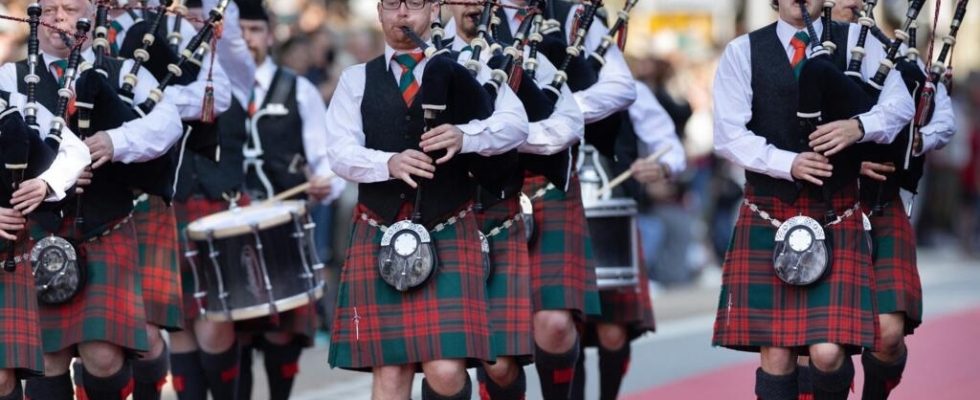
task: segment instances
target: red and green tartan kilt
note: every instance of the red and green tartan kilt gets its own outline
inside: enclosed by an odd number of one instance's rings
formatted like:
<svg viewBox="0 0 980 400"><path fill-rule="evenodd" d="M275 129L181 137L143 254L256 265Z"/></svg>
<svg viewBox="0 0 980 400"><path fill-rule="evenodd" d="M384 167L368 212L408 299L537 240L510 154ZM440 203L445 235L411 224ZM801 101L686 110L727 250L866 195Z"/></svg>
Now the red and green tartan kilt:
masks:
<svg viewBox="0 0 980 400"><path fill-rule="evenodd" d="M20 240L16 253L24 258L18 263L15 271L11 273L0 271L0 369L13 369L18 379L43 375L43 356L37 296L29 259L30 243L26 240ZM0 255L0 262L6 260L6 249Z"/></svg>
<svg viewBox="0 0 980 400"><path fill-rule="evenodd" d="M127 220L109 233L83 245L87 255L87 278L84 286L78 294L66 303L54 306L40 305L41 330L44 352L55 352L83 342L103 341L134 351L147 351L146 319L135 226L131 220ZM69 215L64 220L62 232L71 232L71 222L75 216Z"/></svg>
<svg viewBox="0 0 980 400"><path fill-rule="evenodd" d="M183 306L181 280L179 265L180 256L176 217L173 208L167 205L161 197L149 196L147 200L137 202L133 215L139 247L139 256L142 276L143 294L147 322L171 331L180 330L183 326Z"/></svg>
<svg viewBox="0 0 980 400"><path fill-rule="evenodd" d="M305 347L309 347L313 346L317 328L318 318L314 305L310 303L294 309L282 312L277 316L270 316L239 321L235 321L235 331L242 333L260 334L268 332L286 332L295 335Z"/></svg>
<svg viewBox="0 0 980 400"><path fill-rule="evenodd" d="M595 267L592 252L592 246L581 198L581 189L577 174L572 174L567 193L556 189L550 189L541 197L532 199L534 231L529 247L531 267L533 310L571 310L579 314L597 315L601 312L596 284ZM532 198L540 190L548 186L548 180L543 176L530 174L525 177L523 192Z"/></svg>
<svg viewBox="0 0 980 400"><path fill-rule="evenodd" d="M797 348L804 354L808 345L823 343L843 344L848 352L859 352L861 348L878 348L879 336L874 277L860 214L854 215L827 229L832 241L832 264L826 276L810 286L795 286L784 283L774 273L772 260L776 228L743 205L740 210L729 249L723 265L723 281L715 324L713 344L743 351L758 351L760 347L776 347ZM804 190L795 204L786 204L774 197L755 195L756 189L746 185L746 198L778 220L784 221L796 215L808 215L822 222L827 207ZM856 184L834 193L832 200L834 208L840 216L858 201Z"/></svg>
<svg viewBox="0 0 980 400"><path fill-rule="evenodd" d="M228 210L230 206L229 202L225 200L211 200L204 197L195 196L190 198L185 202L175 201L173 207L176 218L180 248L179 265L180 269L183 304L183 317L187 320L197 319L200 315L200 309L194 297L194 277L192 268L184 256L187 250L186 245L182 235L186 234L185 230L189 224L200 218ZM238 202L239 206L246 206L250 203L248 197L243 194Z"/></svg>
<svg viewBox="0 0 980 400"><path fill-rule="evenodd" d="M363 212L378 220L362 204L355 208L350 244L338 287L338 299L332 329L329 359L330 366L366 371L378 366L404 365L444 359L466 359L474 367L480 360L493 360L486 282L476 219L471 212L441 232L431 232L438 259L437 269L424 285L402 293L382 281L378 271L377 255L383 233L360 218ZM410 215L404 207L401 217Z"/></svg>
<svg viewBox="0 0 980 400"><path fill-rule="evenodd" d="M610 323L624 325L631 341L647 332L654 332L656 327L654 317L652 300L650 295L649 286L645 264L641 261L639 271L639 283L636 287L628 288L618 288L599 291L602 314L598 316L591 316L587 318L582 337L582 343L586 346L596 346L598 342L595 329L596 323ZM642 250L638 249L640 253L640 259L643 260Z"/></svg>
<svg viewBox="0 0 980 400"><path fill-rule="evenodd" d="M531 317L532 319L530 264L524 224L521 218L514 219L521 212L518 196L505 200L476 214L476 218L484 234L488 236L491 250L490 257L492 268L487 284L487 290L490 308L490 319L494 354L498 356L514 356L519 358L521 362L530 363L534 348L531 332ZM500 228L500 233L491 237L491 231L502 226L507 220L513 223L509 228Z"/></svg>
<svg viewBox="0 0 980 400"><path fill-rule="evenodd" d="M882 314L900 312L906 315L905 334L912 334L922 321L922 290L917 265L916 243L913 229L907 217L900 198L883 207L882 214L871 216L872 230L872 240L875 248L874 255L874 277L876 281L876 289L878 312Z"/></svg>

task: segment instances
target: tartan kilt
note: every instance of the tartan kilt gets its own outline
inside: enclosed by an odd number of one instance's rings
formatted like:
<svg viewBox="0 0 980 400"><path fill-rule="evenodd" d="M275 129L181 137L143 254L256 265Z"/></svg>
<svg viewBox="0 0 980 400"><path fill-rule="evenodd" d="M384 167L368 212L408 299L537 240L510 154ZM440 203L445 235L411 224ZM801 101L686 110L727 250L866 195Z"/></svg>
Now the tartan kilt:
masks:
<svg viewBox="0 0 980 400"><path fill-rule="evenodd" d="M13 369L18 379L43 375L43 356L37 297L34 280L29 259L20 260L15 271L11 273L0 271L0 369ZM28 240L19 240L16 255L29 255L31 245ZM6 250L0 254L0 260L6 260Z"/></svg>
<svg viewBox="0 0 980 400"><path fill-rule="evenodd" d="M881 215L871 215L872 231L872 241L874 245L874 273L878 311L881 314L900 312L904 313L906 318L905 328L906 334L912 334L922 321L922 290L917 265L916 243L913 229L899 198L883 207Z"/></svg>
<svg viewBox="0 0 980 400"><path fill-rule="evenodd" d="M529 247L531 270L532 296L534 311L545 310L571 310L578 314L599 315L601 311L596 284L595 266L592 253L592 246L581 198L581 189L577 174L573 173L570 179L568 192L553 189L547 190L543 196L532 199L534 230ZM532 197L540 190L548 186L548 180L540 175L527 174L525 178L523 192Z"/></svg>
<svg viewBox="0 0 980 400"><path fill-rule="evenodd" d="M723 267L723 280L714 330L713 344L743 351L759 351L760 347L796 348L803 354L807 353L807 346L820 343L833 343L843 345L848 353L857 353L862 348L877 349L880 340L871 257L864 234L860 214L855 214L826 230L831 237L832 264L826 276L810 286L795 286L784 283L774 273L772 260L776 228L742 204ZM774 197L756 196L754 188L746 185L746 198L781 222L796 215L808 215L822 222L826 210L817 193L809 193L806 188L794 204L786 204ZM832 199L833 208L841 215L858 201L856 183L835 193Z"/></svg>
<svg viewBox="0 0 980 400"><path fill-rule="evenodd" d="M235 330L240 333L260 335L267 332L284 332L291 333L306 347L313 347L318 321L314 304L309 303L297 308L279 313L276 317L270 316L238 321L235 321Z"/></svg>
<svg viewBox="0 0 980 400"><path fill-rule="evenodd" d="M627 329L628 338L632 340L648 332L654 332L656 327L654 317L652 300L650 295L649 284L645 264L641 261L639 271L639 283L636 287L628 288L618 288L599 291L599 295L602 312L601 316L589 316L585 321L582 339L583 345L589 347L598 345L595 327L599 323L610 323L624 325ZM640 254L640 259L643 260L642 250Z"/></svg>
<svg viewBox="0 0 980 400"><path fill-rule="evenodd" d="M490 257L492 269L487 284L493 350L496 356L514 356L519 358L522 363L530 363L534 348L531 332L531 317L532 319L530 264L523 220L519 218L515 221L514 217L521 211L518 196L504 200L476 214L476 218L484 234L488 236L491 250ZM500 227L509 220L514 223L508 228L501 228L500 233L491 237L491 230Z"/></svg>
<svg viewBox="0 0 980 400"><path fill-rule="evenodd" d="M175 201L173 207L176 218L179 238L180 254L179 261L183 303L183 318L187 320L197 319L200 315L200 309L194 297L194 284L195 280L192 268L184 255L188 249L186 248L187 242L183 240L187 226L196 220L216 213L228 210L230 205L227 200L211 200L204 197L195 196L190 198L185 202ZM249 199L244 193L238 203L241 207L249 204Z"/></svg>
<svg viewBox="0 0 980 400"><path fill-rule="evenodd" d="M148 351L144 300L135 226L130 218L106 234L83 244L87 257L87 275L85 284L79 293L66 303L53 306L40 304L41 332L44 351L49 353L59 351L83 342L103 341L134 351ZM69 214L64 220L61 233L71 232L71 227L74 216Z"/></svg>
<svg viewBox="0 0 980 400"><path fill-rule="evenodd" d="M354 213L350 243L338 288L338 299L332 329L329 358L330 366L365 371L378 366L413 364L442 359L466 359L472 367L484 360L493 360L486 281L475 217L470 213L440 232L430 232L437 253L438 267L422 286L401 293L383 281L378 271L377 254L383 233L359 217L364 213L377 220L363 205L358 205ZM399 217L409 216L407 206Z"/></svg>
<svg viewBox="0 0 980 400"><path fill-rule="evenodd" d="M139 257L142 275L143 295L147 322L170 331L180 330L183 326L183 307L181 277L178 260L180 259L176 219L173 208L167 205L161 197L149 196L147 200L141 201L136 204L133 215L139 247Z"/></svg>

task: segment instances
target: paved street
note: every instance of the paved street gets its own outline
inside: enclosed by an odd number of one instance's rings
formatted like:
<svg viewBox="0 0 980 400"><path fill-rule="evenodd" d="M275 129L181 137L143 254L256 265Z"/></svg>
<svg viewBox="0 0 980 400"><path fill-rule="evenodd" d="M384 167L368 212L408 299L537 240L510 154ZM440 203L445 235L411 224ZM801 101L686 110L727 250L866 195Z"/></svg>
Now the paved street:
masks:
<svg viewBox="0 0 980 400"><path fill-rule="evenodd" d="M654 294L658 332L635 341L631 368L623 387L624 398L631 400L654 399L751 398L757 355L713 348L709 344L721 273L707 273L695 287L658 292ZM980 372L972 366L974 360L980 358L980 349L974 345L980 334L980 261L961 258L954 250L932 250L920 254L920 266L925 294L925 323L910 340L910 361L903 383L895 392L893 399L968 399L980 389ZM299 400L344 399L369 399L370 375L330 369L326 366L326 338L319 338L317 347L304 353L294 398ZM587 390L591 398L597 397L596 353L591 350L586 353L588 373ZM265 399L264 373L257 367L254 399ZM540 399L534 368L527 368L530 399ZM414 398L420 398L417 381ZM860 372L855 387L861 388ZM175 398L171 391L164 398Z"/></svg>

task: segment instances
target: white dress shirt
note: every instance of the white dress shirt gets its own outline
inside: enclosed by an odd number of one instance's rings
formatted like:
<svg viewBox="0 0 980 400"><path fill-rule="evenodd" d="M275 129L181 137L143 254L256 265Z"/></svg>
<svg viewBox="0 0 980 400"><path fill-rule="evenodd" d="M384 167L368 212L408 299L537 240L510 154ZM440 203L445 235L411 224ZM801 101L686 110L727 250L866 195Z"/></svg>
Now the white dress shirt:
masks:
<svg viewBox="0 0 980 400"><path fill-rule="evenodd" d="M322 100L320 93L309 80L301 76L297 76L296 85L297 85L296 98L298 105L298 112L303 123L302 136L306 159L315 175L321 177L332 176L331 183L331 194L323 200L323 204L328 204L340 196L346 184L344 180L331 172L328 153L327 131L326 126L323 122L326 114L326 108ZM259 67L256 72L254 91L256 102L260 106L267 95L276 71L277 67L268 57Z"/></svg>
<svg viewBox="0 0 980 400"><path fill-rule="evenodd" d="M114 151L112 161L128 163L149 161L162 155L178 140L182 133L182 128L177 107L165 98L145 117L126 122L119 127L105 131L111 139ZM150 91L159 84L147 70L143 69L137 74L138 82L133 91L136 104L142 103L148 96ZM0 67L0 87L17 87L17 72L15 63L9 63ZM125 73L131 69L133 61L126 59L123 64L117 85L122 86ZM59 57L40 52L48 70L52 71L51 64L57 61ZM84 60L91 63L96 57L90 48L81 53Z"/></svg>
<svg viewBox="0 0 980 400"><path fill-rule="evenodd" d="M570 90L566 84L562 89L560 98L556 104L554 113L547 119L529 124L529 132L525 141L518 146L518 152L543 155L549 155L557 153L580 141L584 134L584 119ZM544 86L551 82L557 70L540 52L537 57L539 62L536 75L539 86ZM452 50L460 52L459 57L460 62L464 63L472 58L472 50L461 51L467 44L458 35L454 35L452 45ZM484 51L481 55L481 62L485 65L491 56L489 51ZM512 106L513 104L501 105L502 97L497 98L497 107ZM525 57L529 55L529 49L525 48ZM521 100L515 97L519 106ZM506 101L513 101L509 96Z"/></svg>
<svg viewBox="0 0 980 400"><path fill-rule="evenodd" d="M927 125L923 126L920 130L923 142L922 151L915 154L917 157L930 151L940 149L946 146L956 132L957 128L957 124L953 109L952 102L946 89L945 85L939 84L936 89L934 112L932 118Z"/></svg>
<svg viewBox="0 0 980 400"><path fill-rule="evenodd" d="M365 64L358 64L343 71L333 98L327 111L328 136L333 144L328 150L333 171L347 180L362 183L380 182L390 179L387 162L395 153L380 151L364 147L365 139L360 108L364 92L366 75ZM506 86L498 95L498 107L487 120L476 120L457 126L463 133L461 153L476 153L486 156L500 154L515 148L527 138L528 126L526 114L516 95ZM386 44L384 57L397 83L403 68L391 59L395 56L395 50ZM420 85L428 58L423 58L416 66L413 75ZM489 79L489 68L482 68L477 80L483 84Z"/></svg>
<svg viewBox="0 0 980 400"><path fill-rule="evenodd" d="M201 119L203 108L203 100L207 84L207 79L211 65L210 53L204 59L196 81L188 85L181 85L171 84L165 91L165 98L177 106L183 121L196 121ZM229 80L217 58L214 63L212 75L214 91L214 106L216 114L224 113L230 106L231 92L217 89L229 87ZM121 47L130 28L135 22L128 13L123 13L113 19L122 26L123 30L116 35L116 44ZM184 49L191 39L197 32L188 20L181 23L181 40L180 49ZM175 16L168 14L168 26L172 27ZM148 62L159 62L152 59Z"/></svg>
<svg viewBox="0 0 980 400"><path fill-rule="evenodd" d="M751 49L748 34L735 39L728 44L720 60L714 83L713 93L714 113L714 145L716 153L747 170L781 179L792 180L791 167L797 153L777 148L749 130L746 125L752 118L752 102ZM878 102L870 111L859 116L865 128L865 135L861 142L890 143L902 127L909 123L915 112L913 101L897 71L892 71L888 76ZM880 62L886 55L881 43L869 35L861 73L866 81L876 73ZM791 59L795 51L789 41L799 30L779 19L776 28L778 38L786 50L787 59ZM850 49L854 47L859 35L860 25L850 24L847 47L836 50L846 52L850 61ZM819 38L823 28L820 20L815 20L814 24ZM812 52L808 46L807 53Z"/></svg>
<svg viewBox="0 0 980 400"><path fill-rule="evenodd" d="M58 152L49 168L37 177L43 181L51 188L51 194L44 200L50 202L60 201L66 197L66 193L75 183L79 175L90 162L91 158L87 147L77 136L66 127L61 130L62 139ZM53 114L38 102L36 117L42 140L48 136L53 118ZM17 92L11 92L9 98L9 105L19 108L21 115L24 115L24 109L27 103L27 97Z"/></svg>
<svg viewBox="0 0 980 400"><path fill-rule="evenodd" d="M665 147L670 149L658 160L668 168L671 176L676 176L683 172L686 167L686 156L685 151L678 137L673 121L647 85L639 81L635 81L637 99L629 108L629 115L637 137L642 141L646 148L646 154L653 154Z"/></svg>
<svg viewBox="0 0 980 400"><path fill-rule="evenodd" d="M217 41L217 57L216 62L220 62L223 68L231 86L232 93L243 107L247 106L255 76L256 66L243 35L239 22L239 10L237 4L230 0L223 16L223 30L221 38ZM206 13L217 6L218 0L202 0L203 9Z"/></svg>

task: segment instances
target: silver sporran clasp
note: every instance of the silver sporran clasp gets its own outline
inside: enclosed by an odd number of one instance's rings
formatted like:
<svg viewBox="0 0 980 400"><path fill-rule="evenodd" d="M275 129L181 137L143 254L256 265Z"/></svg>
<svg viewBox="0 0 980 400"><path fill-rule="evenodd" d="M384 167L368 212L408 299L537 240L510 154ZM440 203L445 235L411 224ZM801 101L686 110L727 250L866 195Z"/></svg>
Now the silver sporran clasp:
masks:
<svg viewBox="0 0 980 400"><path fill-rule="evenodd" d="M773 259L775 273L780 279L789 284L802 286L812 284L825 275L830 266L831 254L825 231L818 221L806 216L796 216L782 223L776 232Z"/></svg>
<svg viewBox="0 0 980 400"><path fill-rule="evenodd" d="M48 236L37 242L31 251L31 263L39 302L43 304L54 305L65 303L77 294L81 289L84 283L83 263L79 258L75 248L70 242L63 238L55 236Z"/></svg>
<svg viewBox="0 0 980 400"><path fill-rule="evenodd" d="M424 226L414 223L409 220L403 220L394 224L387 229L381 240L381 247L378 255L379 271L382 279L397 290L403 292L419 286L426 281L435 269L436 265L436 253L429 233Z"/></svg>

